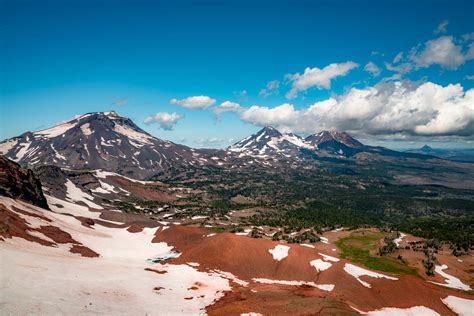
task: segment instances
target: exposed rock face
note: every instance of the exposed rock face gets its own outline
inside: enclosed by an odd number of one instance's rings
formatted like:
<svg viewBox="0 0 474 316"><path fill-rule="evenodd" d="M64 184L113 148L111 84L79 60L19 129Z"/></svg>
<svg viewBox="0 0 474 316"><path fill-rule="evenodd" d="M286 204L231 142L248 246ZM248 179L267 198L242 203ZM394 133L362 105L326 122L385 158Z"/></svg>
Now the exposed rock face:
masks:
<svg viewBox="0 0 474 316"><path fill-rule="evenodd" d="M43 193L40 180L38 179L30 169L21 168L20 165L10 160L3 156L0 156L0 195L15 199L19 199L43 208L49 209L46 199Z"/></svg>
<svg viewBox="0 0 474 316"><path fill-rule="evenodd" d="M311 135L305 138L305 141L309 143L314 146L319 146L319 145L330 141L339 143L344 145L348 147L355 148L361 147L364 145L358 141L345 132L323 131L322 132Z"/></svg>
<svg viewBox="0 0 474 316"><path fill-rule="evenodd" d="M61 198L66 198L66 187L65 185L68 178L64 171L60 167L49 165L32 168L34 172L37 177L38 177L42 184L44 192L50 195Z"/></svg>

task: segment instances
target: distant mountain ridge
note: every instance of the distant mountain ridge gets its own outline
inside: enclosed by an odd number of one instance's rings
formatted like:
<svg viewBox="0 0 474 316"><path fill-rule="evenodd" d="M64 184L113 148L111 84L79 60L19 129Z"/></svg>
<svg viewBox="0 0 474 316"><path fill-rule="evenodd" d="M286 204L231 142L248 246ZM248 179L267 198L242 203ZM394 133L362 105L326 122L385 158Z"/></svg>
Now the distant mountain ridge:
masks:
<svg viewBox="0 0 474 316"><path fill-rule="evenodd" d="M460 148L452 149L438 148L434 148L426 144L420 148L407 150L404 152L411 153L429 155L451 160L455 161L466 162L474 162L474 148Z"/></svg>
<svg viewBox="0 0 474 316"><path fill-rule="evenodd" d="M425 158L429 157L414 153L405 153L392 150L382 147L378 147L365 145L351 136L347 132L327 131L322 131L308 136L304 138L292 133L285 134L280 132L272 126L266 126L256 133L228 147L226 151L235 154L242 158L247 157L270 160L275 159L295 159L299 161L309 158L311 159L326 158L336 158L341 159L355 157L359 154L363 153L367 155L376 156L404 157L409 158Z"/></svg>
<svg viewBox="0 0 474 316"><path fill-rule="evenodd" d="M238 153L242 156L254 156L262 158L267 158L273 154L286 156L289 154L296 154L302 149L313 151L317 151L321 149L340 155L344 154L343 148L359 148L364 146L362 143L352 137L347 132L324 131L310 135L305 138L292 133L283 134L273 127L269 126L263 128L258 132L230 146L227 150L231 152Z"/></svg>
<svg viewBox="0 0 474 316"><path fill-rule="evenodd" d="M168 172L185 172L191 168L204 168L213 167L238 169L248 167L254 163L265 167L282 165L286 161L298 164L310 163L315 160L326 159L358 159L363 153L363 159L379 159L383 157L419 158L424 159L431 157L420 154L397 152L386 148L369 146L363 144L345 132L325 131L316 133L304 138L292 133L282 133L272 126L265 127L256 133L222 150L212 149L195 149L157 138L138 127L133 121L114 112L114 111L88 113L48 129L34 132L28 132L0 143L0 154L24 166L33 167L49 165L70 169L101 169L141 179Z"/></svg>

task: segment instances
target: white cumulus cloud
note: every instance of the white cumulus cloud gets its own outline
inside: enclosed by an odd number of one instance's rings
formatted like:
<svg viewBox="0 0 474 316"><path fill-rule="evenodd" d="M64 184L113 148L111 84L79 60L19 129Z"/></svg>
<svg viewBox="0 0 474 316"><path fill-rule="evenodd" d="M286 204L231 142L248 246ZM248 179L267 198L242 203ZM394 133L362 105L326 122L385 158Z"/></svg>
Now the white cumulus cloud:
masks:
<svg viewBox="0 0 474 316"><path fill-rule="evenodd" d="M400 52L394 57L393 62L393 63L397 63L401 61L403 57L404 53L402 52Z"/></svg>
<svg viewBox="0 0 474 316"><path fill-rule="evenodd" d="M289 131L296 126L293 126L299 118L299 113L295 110L293 104L286 103L279 106L272 108L261 106L252 106L243 112L242 112L240 117L243 121L251 123L258 126L276 126L280 128L284 131Z"/></svg>
<svg viewBox="0 0 474 316"><path fill-rule="evenodd" d="M112 103L112 105L117 106L122 106L126 105L129 101L128 98L120 98L118 99Z"/></svg>
<svg viewBox="0 0 474 316"><path fill-rule="evenodd" d="M373 76L376 77L380 75L381 71L379 67L374 63L370 61L365 65L364 70L369 73Z"/></svg>
<svg viewBox="0 0 474 316"><path fill-rule="evenodd" d="M452 84L443 86L428 82L418 85L408 81L381 83L364 89L353 88L341 96L330 98L299 110L292 105L287 103L274 108L258 106L252 106L241 113L241 120L260 126L272 125L286 131L305 133L313 133L320 130L346 130L361 135L405 135L409 137L430 135L435 136L474 136L474 89L465 91L460 84Z"/></svg>
<svg viewBox="0 0 474 316"><path fill-rule="evenodd" d="M165 130L172 130L175 124L185 116L180 115L175 112L171 113L163 112L159 112L155 114L147 117L146 117L144 121L145 124L148 125L155 123L156 123L160 126L159 127Z"/></svg>
<svg viewBox="0 0 474 316"><path fill-rule="evenodd" d="M415 64L417 68L425 68L435 64L439 65L444 68L454 70L467 61L474 58L474 54L469 51L465 54L464 54L460 45L456 45L452 36L443 36L436 39L430 40L425 43L422 50L418 51L415 47L412 51L409 58Z"/></svg>
<svg viewBox="0 0 474 316"><path fill-rule="evenodd" d="M434 31L434 33L438 34L439 33L446 33L447 31L447 27L449 23L449 21L447 20L445 20L441 22Z"/></svg>
<svg viewBox="0 0 474 316"><path fill-rule="evenodd" d="M299 92L304 91L310 88L315 87L319 89L329 89L331 85L331 81L338 77L347 75L348 72L358 66L358 64L351 61L341 63L333 63L321 69L317 67L311 68L307 67L302 74L298 73L292 74L288 74L285 76L288 81L291 82L292 88L285 96L289 99L295 98Z"/></svg>
<svg viewBox="0 0 474 316"><path fill-rule="evenodd" d="M259 96L262 97L267 97L273 94L278 94L279 92L279 88L280 84L279 80L273 80L269 82L268 82L265 88L261 89L259 93Z"/></svg>
<svg viewBox="0 0 474 316"><path fill-rule="evenodd" d="M204 109L211 106L215 104L216 100L207 96L202 95L200 96L191 96L184 99L174 99L170 100L170 104L177 105L190 109Z"/></svg>
<svg viewBox="0 0 474 316"><path fill-rule="evenodd" d="M215 106L210 109L214 114L218 115L225 112L238 112L241 108L240 104L235 102L228 101L224 101L219 105Z"/></svg>

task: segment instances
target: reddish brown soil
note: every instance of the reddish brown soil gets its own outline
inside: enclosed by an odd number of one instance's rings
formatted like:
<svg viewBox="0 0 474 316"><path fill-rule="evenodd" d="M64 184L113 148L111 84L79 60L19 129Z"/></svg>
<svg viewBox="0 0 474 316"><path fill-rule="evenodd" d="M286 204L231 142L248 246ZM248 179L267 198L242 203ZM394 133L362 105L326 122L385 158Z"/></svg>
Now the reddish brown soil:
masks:
<svg viewBox="0 0 474 316"><path fill-rule="evenodd" d="M162 270L164 271L148 268L146 268L143 270L153 272L159 274L165 274L168 272L166 271Z"/></svg>
<svg viewBox="0 0 474 316"><path fill-rule="evenodd" d="M462 280L466 280L466 283L472 288L474 288L474 256L470 255L465 255L460 257L456 257L452 255L452 250L447 247L439 251L438 250L437 259L440 264L446 264L449 268L443 271L447 273L456 276ZM444 282L441 278L441 281L436 280L439 282ZM458 259L463 260L459 263Z"/></svg>
<svg viewBox="0 0 474 316"><path fill-rule="evenodd" d="M220 270L231 273L240 279L250 282L249 287L243 287L232 281L233 290L207 309L209 315L240 315L240 313L257 312L267 315L280 315L284 314L303 315L350 315L357 314L350 306L363 311L376 310L385 307L409 308L415 306L427 306L442 315L454 315L440 300L449 295L472 299L471 294L434 285L420 277L409 275L395 275L400 280L377 279L363 276L361 279L371 284L371 288L364 287L353 277L343 270L346 260L333 263L329 269L319 273L309 264L312 260L321 258L318 252L334 256L338 253L332 251L335 245L329 244L317 243L315 249L289 243L290 250L287 257L280 261L275 261L269 251L280 243L265 239L254 239L229 233L224 233L206 237L210 232L204 228L175 225L171 225L167 230L157 232L152 242L166 242L182 253L180 257L167 261L171 264L199 263L197 269L201 271ZM5 238L18 237L48 246L56 244L28 234L32 230L19 214L41 217L22 209L13 211L0 204L0 237ZM40 226L37 230L57 243L71 243L71 252L80 254L85 257L98 257L97 253L75 241L70 235L52 224ZM105 216L116 216L110 214L119 214L124 224L111 226L129 227L126 229L132 233L142 231L144 227L155 227L159 224L142 216L104 211ZM335 291L329 292L307 286L291 286L255 283L252 278L266 278L275 280L310 281L320 284L335 284ZM440 263L447 263L453 271L462 270L463 273L469 273L465 264L460 263L446 252L439 252ZM324 235L332 242L345 235L347 232L329 232ZM149 272L161 274L163 271L147 268ZM472 269L472 258L463 258L471 265L468 269ZM103 221L94 219L93 224L102 225ZM199 288L200 284L196 283L190 289Z"/></svg>
<svg viewBox="0 0 474 316"><path fill-rule="evenodd" d="M396 275L399 280L376 279L364 276L360 278L372 285L371 289L364 287L355 278L344 271L345 259L333 264L331 268L319 273L308 263L312 260L320 258L319 252L334 256L335 252L329 252L326 247L331 245L317 244L315 249L293 244L288 245L290 249L287 257L281 261L276 261L268 251L280 243L265 239L254 239L229 233L224 233L209 237L204 237L210 232L202 228L181 226L177 225L163 231L158 231L152 242L167 242L183 254L179 257L171 260L168 263L181 264L188 262L196 262L200 264L198 269L204 271L217 269L231 273L243 280L252 283L246 288L233 284L234 290L208 309L209 314L230 315L252 311L266 314L285 314L289 313L299 315L353 313L348 304L362 311L376 310L385 307L394 307L405 308L421 305L432 309L443 315L454 315L442 302L441 298L451 295L472 299L471 294L438 286L427 282L420 277L408 275ZM276 280L311 281L320 284L335 284L335 289L331 293L316 288L276 285L265 285L252 282L252 278L266 278ZM250 291L257 288L257 293Z"/></svg>
<svg viewBox="0 0 474 316"><path fill-rule="evenodd" d="M77 243L79 242L75 241L69 233L63 231L57 227L48 225L49 226L39 226L41 227L37 229L35 229L51 239L56 243L62 244L69 243Z"/></svg>
<svg viewBox="0 0 474 316"><path fill-rule="evenodd" d="M73 244L69 251L73 253L78 253L85 257L98 257L99 255L92 250L84 246L80 243L72 238L70 234L62 230L58 227L50 225L43 225L38 228L30 228L26 220L19 216L18 214L26 215L31 217L35 217L51 223L51 220L37 213L32 213L14 206L11 208L15 211L10 210L0 203L0 235L2 238L8 238L17 237L29 241L38 243L44 246L49 246L53 247L59 244ZM34 231L39 232L53 241L46 240L29 234Z"/></svg>
<svg viewBox="0 0 474 316"><path fill-rule="evenodd" d="M29 212L23 209L20 209L14 206L12 206L12 208L15 212L20 213L24 215L30 216L32 217L36 217L47 222L51 222L52 221L48 218L39 214Z"/></svg>
<svg viewBox="0 0 474 316"><path fill-rule="evenodd" d="M138 233L143 231L144 227L136 224L133 224L127 228L127 232L128 231L132 233Z"/></svg>
<svg viewBox="0 0 474 316"><path fill-rule="evenodd" d="M77 253L84 257L88 257L91 258L95 257L99 257L99 254L95 252L89 248L82 245L75 244L71 247L70 252L73 253Z"/></svg>
<svg viewBox="0 0 474 316"><path fill-rule="evenodd" d="M334 299L326 296L319 291L313 288L293 286L263 285L252 288L257 292L253 292L248 288L240 288L227 294L215 304L207 308L208 315L240 315L241 313L256 312L265 315L358 315L358 313L351 309L348 305Z"/></svg>
<svg viewBox="0 0 474 316"><path fill-rule="evenodd" d="M29 241L38 243L45 246L51 246L56 245L51 242L37 237L29 234L28 232L33 230L27 225L27 222L17 214L12 211L8 209L2 204L0 204L0 235L2 239L7 238L18 237ZM33 214L29 214L30 216L34 216Z"/></svg>
<svg viewBox="0 0 474 316"><path fill-rule="evenodd" d="M90 228L90 227L95 225L95 223L93 219L89 218L83 218L78 217L79 220L81 220L81 224L85 226Z"/></svg>
<svg viewBox="0 0 474 316"><path fill-rule="evenodd" d="M199 262L200 268L209 269L218 269L230 272L243 279L260 278L267 278L287 280L317 281L318 277L315 268L310 266L309 261L322 257L313 249L296 245L290 245L289 256L281 261L276 261L268 251L280 243L265 239L253 239L249 237L237 236L231 233L224 233L209 237L204 237L210 232L202 228L182 226L178 225L166 230L158 232L153 242L165 241L174 246L183 254L170 262L176 263Z"/></svg>
<svg viewBox="0 0 474 316"><path fill-rule="evenodd" d="M160 184L158 183L155 185L146 185L139 183L133 182L124 178L115 176L110 176L106 178L110 180L125 190L140 198L164 202L169 202L177 200L175 196L167 192L162 189Z"/></svg>
<svg viewBox="0 0 474 316"><path fill-rule="evenodd" d="M127 227L134 224L145 227L156 227L160 225L156 221L149 218L142 214L133 214L122 212L112 211L106 210L102 210L100 217L102 219L105 221L112 221L121 223L125 223L120 227ZM112 224L115 225L117 224Z"/></svg>

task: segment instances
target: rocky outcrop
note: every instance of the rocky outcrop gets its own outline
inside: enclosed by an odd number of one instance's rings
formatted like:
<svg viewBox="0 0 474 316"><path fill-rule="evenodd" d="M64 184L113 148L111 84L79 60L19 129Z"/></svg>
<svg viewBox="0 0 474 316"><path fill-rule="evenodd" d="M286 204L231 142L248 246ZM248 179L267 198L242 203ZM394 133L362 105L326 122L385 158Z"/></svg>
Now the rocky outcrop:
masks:
<svg viewBox="0 0 474 316"><path fill-rule="evenodd" d="M49 209L45 196L44 196L40 181L30 169L23 168L18 164L1 155L0 157L0 195L16 199L22 200L31 204L44 208Z"/></svg>

